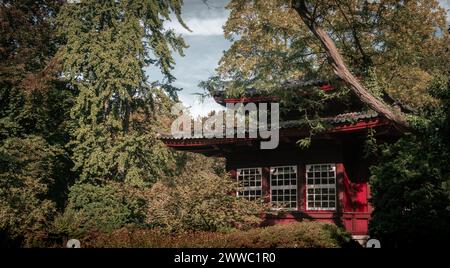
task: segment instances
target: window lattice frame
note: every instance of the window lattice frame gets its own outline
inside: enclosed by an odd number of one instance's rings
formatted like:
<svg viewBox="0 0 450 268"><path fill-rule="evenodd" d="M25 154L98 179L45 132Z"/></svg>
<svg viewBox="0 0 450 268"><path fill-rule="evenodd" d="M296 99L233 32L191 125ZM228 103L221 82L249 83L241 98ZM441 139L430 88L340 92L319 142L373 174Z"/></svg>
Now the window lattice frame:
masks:
<svg viewBox="0 0 450 268"><path fill-rule="evenodd" d="M236 196L245 198L249 200L255 200L262 197L262 168L242 168L237 170L236 177L239 184L236 192Z"/></svg>
<svg viewBox="0 0 450 268"><path fill-rule="evenodd" d="M290 166L278 166L270 167L270 178L271 204L274 205L274 209L297 210L298 204L298 174L296 165L292 165Z"/></svg>
<svg viewBox="0 0 450 268"><path fill-rule="evenodd" d="M336 164L311 164L306 166L306 206L307 210L318 210L316 211L325 210L336 210L337 199L336 180Z"/></svg>

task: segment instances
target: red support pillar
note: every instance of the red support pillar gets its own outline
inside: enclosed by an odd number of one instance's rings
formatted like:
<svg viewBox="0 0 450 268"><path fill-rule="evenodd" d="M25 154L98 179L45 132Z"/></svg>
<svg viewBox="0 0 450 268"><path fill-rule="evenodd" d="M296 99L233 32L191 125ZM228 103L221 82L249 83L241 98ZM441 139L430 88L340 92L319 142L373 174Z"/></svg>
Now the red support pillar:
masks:
<svg viewBox="0 0 450 268"><path fill-rule="evenodd" d="M237 181L237 173L236 169L233 169L229 170L230 175L233 180L236 181ZM231 195L236 196L237 194L236 188Z"/></svg>
<svg viewBox="0 0 450 268"><path fill-rule="evenodd" d="M262 188L264 200L266 203L270 202L270 194L271 196L270 189L270 168L268 167L263 167L262 170Z"/></svg>
<svg viewBox="0 0 450 268"><path fill-rule="evenodd" d="M298 163L300 164L297 164L298 169L297 172L297 184L298 190L297 194L298 202L298 211L306 211L306 177L305 179L306 171L306 167L304 164Z"/></svg>

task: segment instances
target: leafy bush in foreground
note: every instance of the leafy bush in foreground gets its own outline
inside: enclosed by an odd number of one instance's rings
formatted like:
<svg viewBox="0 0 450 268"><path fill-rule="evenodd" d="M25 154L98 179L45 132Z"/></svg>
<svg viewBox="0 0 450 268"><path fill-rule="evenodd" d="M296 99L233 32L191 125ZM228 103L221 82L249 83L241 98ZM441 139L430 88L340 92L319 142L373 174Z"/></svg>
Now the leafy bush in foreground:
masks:
<svg viewBox="0 0 450 268"><path fill-rule="evenodd" d="M64 213L57 216L50 231L53 236L64 239L68 237L82 237L94 230L107 233L117 230L126 226L136 226L133 228L157 228L167 233L175 233L201 231L227 231L238 227L242 228L256 226L261 222L260 212L262 213L265 207L257 203L253 202L230 195L236 188L236 183L229 178L224 168L224 163L218 159L209 159L203 156L188 154L180 156L185 157L180 174L176 176L162 179L150 186L144 187L135 186L125 182L117 182L102 180L95 182L79 182L73 185L70 189L68 200Z"/></svg>
<svg viewBox="0 0 450 268"><path fill-rule="evenodd" d="M108 232L120 228L131 221L131 212L126 203L126 200L120 196L117 188L110 184L100 185L96 185L88 183L77 183L70 188L69 199L64 214L57 217L54 223L54 232L60 235L67 236L67 235L76 236L81 236L94 229Z"/></svg>
<svg viewBox="0 0 450 268"><path fill-rule="evenodd" d="M226 231L237 227L244 228L258 225L261 221L260 214L264 212L265 206L258 202L254 202L229 194L234 192L237 186L236 182L231 180L225 169L225 165L222 159L215 159L193 154L186 154L187 161L181 174L167 180L161 180L155 183L145 197L147 204L146 223L150 226L164 229L169 232L204 231Z"/></svg>
<svg viewBox="0 0 450 268"><path fill-rule="evenodd" d="M217 232L192 232L177 234L169 234L164 232L159 229L143 229L123 228L110 233L92 233L80 240L83 247L137 247L160 248L331 248L344 247L350 245L351 240L350 235L332 224L315 222L298 222L300 223L284 224L262 228L256 228L246 231L239 230L227 233Z"/></svg>

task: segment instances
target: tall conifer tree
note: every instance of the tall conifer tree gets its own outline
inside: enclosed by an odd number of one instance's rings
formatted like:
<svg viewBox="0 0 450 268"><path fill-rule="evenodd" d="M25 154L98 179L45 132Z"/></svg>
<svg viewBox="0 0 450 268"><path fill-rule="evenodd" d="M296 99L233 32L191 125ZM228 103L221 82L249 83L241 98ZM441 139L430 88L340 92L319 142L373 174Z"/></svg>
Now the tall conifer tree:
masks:
<svg viewBox="0 0 450 268"><path fill-rule="evenodd" d="M59 16L59 29L66 42L60 49L59 54L63 64L64 76L68 77L79 93L71 113L74 125L72 147L73 145L75 168L80 171L82 180L109 179L124 181L133 185L146 185L167 172L166 168L170 162L170 153L155 138L152 119L157 105L161 102L161 94L157 94L156 89L149 84L144 70L145 66L159 67L164 75L169 85L174 79L170 72L174 63L172 51L182 54L186 45L182 38L172 31L164 29L164 22L175 16L184 25L180 17L182 0L163 0L159 1L123 0L118 1L102 0L84 0L65 5Z"/></svg>

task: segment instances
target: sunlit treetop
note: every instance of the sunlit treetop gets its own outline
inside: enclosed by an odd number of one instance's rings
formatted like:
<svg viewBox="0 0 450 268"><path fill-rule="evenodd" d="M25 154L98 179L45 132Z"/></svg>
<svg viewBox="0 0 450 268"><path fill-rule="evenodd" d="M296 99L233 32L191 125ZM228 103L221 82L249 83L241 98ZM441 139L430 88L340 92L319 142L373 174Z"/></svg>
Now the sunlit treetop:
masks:
<svg viewBox="0 0 450 268"><path fill-rule="evenodd" d="M433 103L432 98L424 91L434 72L443 72L449 69L450 56L449 49L450 40L447 30L445 10L439 6L438 1L418 0L414 1L397 1L393 0L377 1L355 0L343 1L307 1L316 19L331 37L353 73L365 80L369 77L376 80L380 90L403 102L413 106L419 106L425 103ZM226 89L230 95L240 95L244 93L244 89L250 87L268 91L281 86L282 82L291 79L333 78L334 74L322 47L292 7L291 1L282 0L268 1L236 1L229 2L227 7L231 12L225 27L225 37L233 42L232 46L224 55L217 70L215 85L220 89Z"/></svg>

